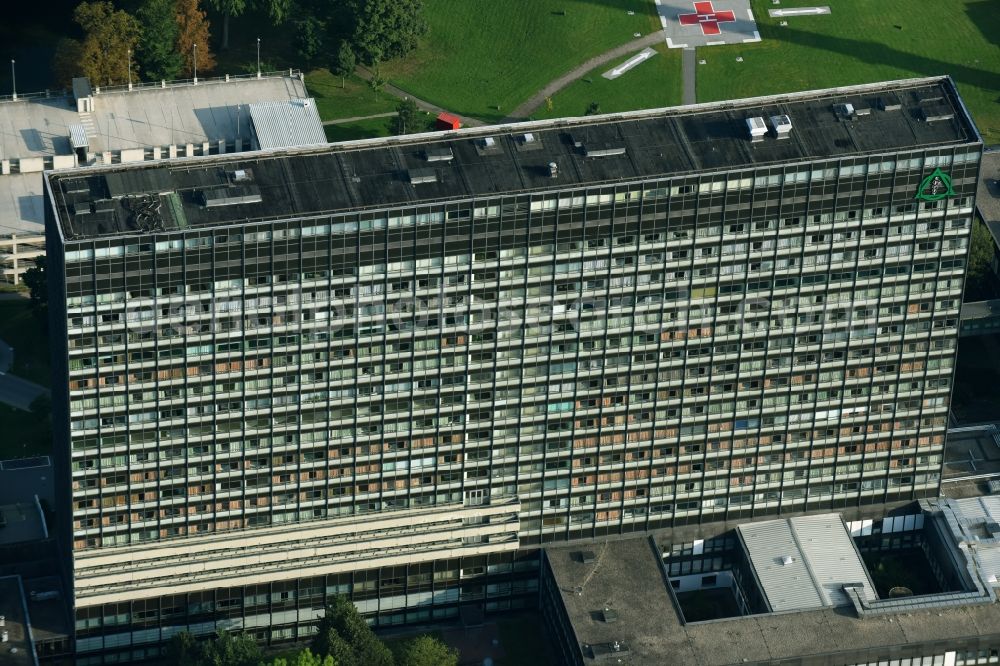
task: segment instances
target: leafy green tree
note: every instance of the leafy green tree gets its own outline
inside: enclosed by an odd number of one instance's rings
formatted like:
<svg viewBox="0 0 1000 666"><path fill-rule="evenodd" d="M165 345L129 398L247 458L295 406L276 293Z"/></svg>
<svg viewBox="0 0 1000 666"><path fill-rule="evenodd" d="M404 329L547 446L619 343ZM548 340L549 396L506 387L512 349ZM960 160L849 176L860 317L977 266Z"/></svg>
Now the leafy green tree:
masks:
<svg viewBox="0 0 1000 666"><path fill-rule="evenodd" d="M459 653L434 637L427 635L422 635L413 639L406 641L397 656L397 666L458 666Z"/></svg>
<svg viewBox="0 0 1000 666"><path fill-rule="evenodd" d="M601 113L600 103L593 101L588 106L586 110L585 115L596 115Z"/></svg>
<svg viewBox="0 0 1000 666"><path fill-rule="evenodd" d="M220 630L214 639L200 641L187 632L181 632L173 637L167 647L167 657L170 662L190 666L259 666L262 661L262 652L254 640L246 633L229 633Z"/></svg>
<svg viewBox="0 0 1000 666"><path fill-rule="evenodd" d="M267 12L276 26L285 20L292 7L292 0L209 0L211 6L217 11L223 14L223 30L222 49L229 49L229 23L231 17L239 17L251 8Z"/></svg>
<svg viewBox="0 0 1000 666"><path fill-rule="evenodd" d="M56 83L65 88L70 88L73 78L82 75L81 63L83 46L79 40L68 38L61 38L56 46L51 65L52 72Z"/></svg>
<svg viewBox="0 0 1000 666"><path fill-rule="evenodd" d="M311 67L323 51L326 27L323 21L312 14L308 14L296 22L296 33L297 53L307 66Z"/></svg>
<svg viewBox="0 0 1000 666"><path fill-rule="evenodd" d="M402 57L417 47L418 39L427 32L428 27L422 13L423 5L421 0L348 0L348 7L353 23L353 41L358 57L365 63L371 65L377 62Z"/></svg>
<svg viewBox="0 0 1000 666"><path fill-rule="evenodd" d="M166 655L168 663L181 664L197 664L200 657L200 646L197 640L193 635L186 631L182 631L171 638L166 647Z"/></svg>
<svg viewBox="0 0 1000 666"><path fill-rule="evenodd" d="M396 108L396 115L391 118L389 125L390 132L395 135L401 135L409 133L414 133L418 131L418 108L415 102L411 99L407 98L399 102Z"/></svg>
<svg viewBox="0 0 1000 666"><path fill-rule="evenodd" d="M224 50L229 48L229 30L230 18L234 16L239 17L247 10L247 0L209 0L210 6L223 15L223 35L221 48Z"/></svg>
<svg viewBox="0 0 1000 666"><path fill-rule="evenodd" d="M970 242L970 248L967 273L965 300L980 300L990 297L989 282L989 276L995 253L993 238L987 226L977 218L973 224Z"/></svg>
<svg viewBox="0 0 1000 666"><path fill-rule="evenodd" d="M141 26L136 18L121 10L116 10L110 1L101 0L94 2L83 2L74 10L74 21L80 25L85 33L80 55L80 70L95 86L125 83L129 77L129 64L128 50L135 52L142 33ZM135 62L133 58L131 65L135 75Z"/></svg>
<svg viewBox="0 0 1000 666"><path fill-rule="evenodd" d="M338 666L333 657L329 655L325 656L314 655L311 650L307 648L291 659L281 658L277 658L266 666Z"/></svg>
<svg viewBox="0 0 1000 666"><path fill-rule="evenodd" d="M341 76L342 80L342 88L346 87L346 77L353 73L357 64L357 59L354 50L349 42L345 40L340 43L333 63L330 67L334 74Z"/></svg>
<svg viewBox="0 0 1000 666"><path fill-rule="evenodd" d="M183 65L183 58L176 48L179 29L176 14L176 0L145 0L135 15L142 26L142 38L138 45L137 56L145 78L155 80L165 79L169 80L178 78Z"/></svg>
<svg viewBox="0 0 1000 666"><path fill-rule="evenodd" d="M386 82L386 81L381 72L379 63L377 60L373 66L370 77L368 81L369 88L370 88L377 98L379 93L383 88Z"/></svg>
<svg viewBox="0 0 1000 666"><path fill-rule="evenodd" d="M318 622L318 632L310 646L315 654L332 656L338 666L394 666L394 659L391 652L374 633L358 612L355 606L345 596L337 596L327 607L323 617Z"/></svg>
<svg viewBox="0 0 1000 666"><path fill-rule="evenodd" d="M262 651L252 637L245 633L231 633L223 631L219 631L215 639L204 643L202 662L206 666L259 666L262 659Z"/></svg>
<svg viewBox="0 0 1000 666"><path fill-rule="evenodd" d="M44 255L34 258L35 266L26 270L23 275L22 279L29 290L32 307L36 309L43 309L47 306L48 300L48 289L46 271L46 260Z"/></svg>

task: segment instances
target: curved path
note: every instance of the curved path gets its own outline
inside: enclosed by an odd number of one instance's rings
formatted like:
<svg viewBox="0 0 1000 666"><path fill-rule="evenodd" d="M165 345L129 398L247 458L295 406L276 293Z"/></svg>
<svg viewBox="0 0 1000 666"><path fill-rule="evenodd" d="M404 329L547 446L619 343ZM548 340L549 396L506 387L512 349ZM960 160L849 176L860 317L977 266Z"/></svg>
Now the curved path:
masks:
<svg viewBox="0 0 1000 666"><path fill-rule="evenodd" d="M409 98L415 102L418 108L424 111L436 114L447 112L460 118L463 127L472 127L486 125L482 121L466 116L461 116L417 97L387 82L382 86L382 91L401 99ZM372 72L362 65L358 65L355 70L359 77L366 81L370 80L372 76Z"/></svg>
<svg viewBox="0 0 1000 666"><path fill-rule="evenodd" d="M626 43L603 53L588 60L562 76L554 80L513 110L502 122L514 122L526 119L533 112L543 104L546 98L550 97L567 86L583 77L592 70L610 62L646 48L665 42L665 34L661 31L657 31Z"/></svg>
<svg viewBox="0 0 1000 666"><path fill-rule="evenodd" d="M543 104L546 98L550 97L574 82L582 78L593 69L647 48L665 42L665 35L663 31L657 31L631 41L591 58L560 77L552 81L527 100L514 109L499 124L522 121ZM453 113L441 107L419 98L387 82L381 90L395 97L412 99L421 110L437 114L444 112ZM684 68L685 103L693 103L689 99L694 93L693 73ZM466 128L486 125L483 121L466 116L458 116ZM366 81L371 80L372 72L360 64L356 69L356 74ZM333 124L329 120L323 124Z"/></svg>

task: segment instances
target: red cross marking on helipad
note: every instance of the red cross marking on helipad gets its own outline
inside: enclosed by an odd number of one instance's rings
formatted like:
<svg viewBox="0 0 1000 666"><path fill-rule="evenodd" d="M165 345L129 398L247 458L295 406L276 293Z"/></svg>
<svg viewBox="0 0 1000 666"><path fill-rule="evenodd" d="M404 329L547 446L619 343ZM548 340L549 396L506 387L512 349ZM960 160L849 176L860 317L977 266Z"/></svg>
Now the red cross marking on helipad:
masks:
<svg viewBox="0 0 1000 666"><path fill-rule="evenodd" d="M695 14L682 14L678 16L680 24L685 26L700 25L704 35L716 35L721 34L720 23L736 21L734 12L730 10L715 11L711 0L694 2Z"/></svg>

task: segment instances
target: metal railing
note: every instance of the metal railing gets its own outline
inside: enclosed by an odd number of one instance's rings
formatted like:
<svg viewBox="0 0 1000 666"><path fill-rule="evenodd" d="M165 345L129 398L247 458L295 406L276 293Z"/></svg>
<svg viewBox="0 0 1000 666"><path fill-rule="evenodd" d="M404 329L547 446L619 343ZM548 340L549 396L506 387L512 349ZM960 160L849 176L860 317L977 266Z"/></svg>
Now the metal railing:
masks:
<svg viewBox="0 0 1000 666"><path fill-rule="evenodd" d="M179 79L167 81L137 81L130 85L126 84L107 86L94 86L94 95L96 95L154 89L160 89L216 83L222 83L255 79L281 78L288 77L302 77L302 70L290 69L286 70L257 73L227 75L212 77L199 77L195 79ZM0 95L0 103L18 102L41 99L66 97L71 95L71 91L63 89L47 90L42 92L20 93L15 96L11 95Z"/></svg>

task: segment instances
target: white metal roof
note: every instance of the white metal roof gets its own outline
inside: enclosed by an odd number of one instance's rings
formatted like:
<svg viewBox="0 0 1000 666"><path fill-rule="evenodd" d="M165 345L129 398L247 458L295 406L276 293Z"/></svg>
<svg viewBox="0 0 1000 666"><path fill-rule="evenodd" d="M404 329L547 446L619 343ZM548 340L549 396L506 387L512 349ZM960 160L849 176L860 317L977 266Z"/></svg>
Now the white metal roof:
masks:
<svg viewBox="0 0 1000 666"><path fill-rule="evenodd" d="M858 552L839 514L832 513L812 516L805 516L744 524L737 528L763 591L773 611L801 610L852 604L842 589L846 585L863 587L868 598L875 599L877 595Z"/></svg>
<svg viewBox="0 0 1000 666"><path fill-rule="evenodd" d="M250 115L259 148L268 149L327 143L323 126L316 109L315 101L311 98L253 103L249 104Z"/></svg>
<svg viewBox="0 0 1000 666"><path fill-rule="evenodd" d="M960 517L966 519L988 519L1000 522L1000 496L992 495L987 496L953 499L952 501L959 509Z"/></svg>
<svg viewBox="0 0 1000 666"><path fill-rule="evenodd" d="M261 99L284 100L300 99L306 95L304 83L297 75L245 78L189 84L138 87L131 91L103 91L95 96L94 111L90 116L94 133L86 139L91 152L193 143L250 138L246 105ZM81 118L68 98L59 96L50 98L26 98L18 102L0 101L0 159L39 157L72 153L71 127L81 125ZM40 173L18 174L0 175L0 236L8 236L12 233L34 235L44 233L43 179Z"/></svg>

